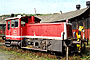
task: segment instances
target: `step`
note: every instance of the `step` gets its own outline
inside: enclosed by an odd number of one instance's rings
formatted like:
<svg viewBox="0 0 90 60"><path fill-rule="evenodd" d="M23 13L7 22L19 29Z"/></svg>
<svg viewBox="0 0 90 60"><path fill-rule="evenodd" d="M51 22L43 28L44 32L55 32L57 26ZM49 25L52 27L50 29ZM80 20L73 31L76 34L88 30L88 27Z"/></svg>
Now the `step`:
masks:
<svg viewBox="0 0 90 60"><path fill-rule="evenodd" d="M24 47L20 47L23 49L28 49L33 50L42 51L46 51L48 50L37 49L39 48L34 48Z"/></svg>

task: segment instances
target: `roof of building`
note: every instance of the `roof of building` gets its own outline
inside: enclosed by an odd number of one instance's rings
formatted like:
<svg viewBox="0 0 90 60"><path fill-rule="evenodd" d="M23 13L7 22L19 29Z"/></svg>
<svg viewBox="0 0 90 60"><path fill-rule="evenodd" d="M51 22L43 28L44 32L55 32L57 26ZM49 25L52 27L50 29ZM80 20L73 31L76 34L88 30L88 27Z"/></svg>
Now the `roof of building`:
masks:
<svg viewBox="0 0 90 60"><path fill-rule="evenodd" d="M90 8L83 8L83 9L72 11L65 13L59 14L55 14L44 16L37 16L40 17L42 19L41 22L41 23L46 22L52 22L61 21L73 18L78 16L82 14Z"/></svg>
<svg viewBox="0 0 90 60"><path fill-rule="evenodd" d="M56 14L52 14L43 16L35 16L40 19L41 19L41 23L54 22L61 21L73 18L78 16L86 12L89 8L83 8L83 9L72 11L66 13L58 14L60 13ZM5 24L5 20L3 18L3 21L1 15L0 18L0 24Z"/></svg>

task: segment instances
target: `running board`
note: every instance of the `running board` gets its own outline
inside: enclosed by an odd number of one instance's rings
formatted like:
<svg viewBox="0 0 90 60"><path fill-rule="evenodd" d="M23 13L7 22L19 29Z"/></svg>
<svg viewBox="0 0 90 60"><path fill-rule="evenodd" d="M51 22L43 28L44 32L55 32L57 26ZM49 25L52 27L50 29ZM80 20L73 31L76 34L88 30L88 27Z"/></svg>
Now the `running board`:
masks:
<svg viewBox="0 0 90 60"><path fill-rule="evenodd" d="M47 50L45 50L34 48L24 47L20 47L23 49L28 49L32 50L43 51L47 52Z"/></svg>

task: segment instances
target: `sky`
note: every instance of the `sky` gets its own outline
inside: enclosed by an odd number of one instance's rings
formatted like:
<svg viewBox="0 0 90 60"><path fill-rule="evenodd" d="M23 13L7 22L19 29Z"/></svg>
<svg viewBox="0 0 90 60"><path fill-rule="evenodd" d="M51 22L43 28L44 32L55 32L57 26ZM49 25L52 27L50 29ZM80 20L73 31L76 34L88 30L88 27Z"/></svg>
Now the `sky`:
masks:
<svg viewBox="0 0 90 60"><path fill-rule="evenodd" d="M10 14L14 13L15 14L21 13L22 14L26 13L24 14L35 14L34 8L36 8L36 13L41 14L42 14L57 13L61 11L64 13L67 12L71 11L76 10L76 5L79 4L81 5L81 9L86 7L86 1L88 0L0 0L0 15Z"/></svg>

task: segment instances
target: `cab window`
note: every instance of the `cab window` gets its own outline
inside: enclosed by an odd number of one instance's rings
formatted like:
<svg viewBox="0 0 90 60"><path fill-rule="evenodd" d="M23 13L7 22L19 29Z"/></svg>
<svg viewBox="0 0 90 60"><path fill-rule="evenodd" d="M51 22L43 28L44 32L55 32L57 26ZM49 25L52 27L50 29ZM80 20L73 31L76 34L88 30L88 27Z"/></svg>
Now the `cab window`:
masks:
<svg viewBox="0 0 90 60"><path fill-rule="evenodd" d="M28 18L21 18L21 27L24 27L27 22L28 24Z"/></svg>
<svg viewBox="0 0 90 60"><path fill-rule="evenodd" d="M25 22L23 21L21 21L21 26L24 27L25 26Z"/></svg>
<svg viewBox="0 0 90 60"><path fill-rule="evenodd" d="M18 27L18 19L14 19L16 20L11 20L11 27Z"/></svg>
<svg viewBox="0 0 90 60"><path fill-rule="evenodd" d="M10 30L10 21L8 21L8 30Z"/></svg>

